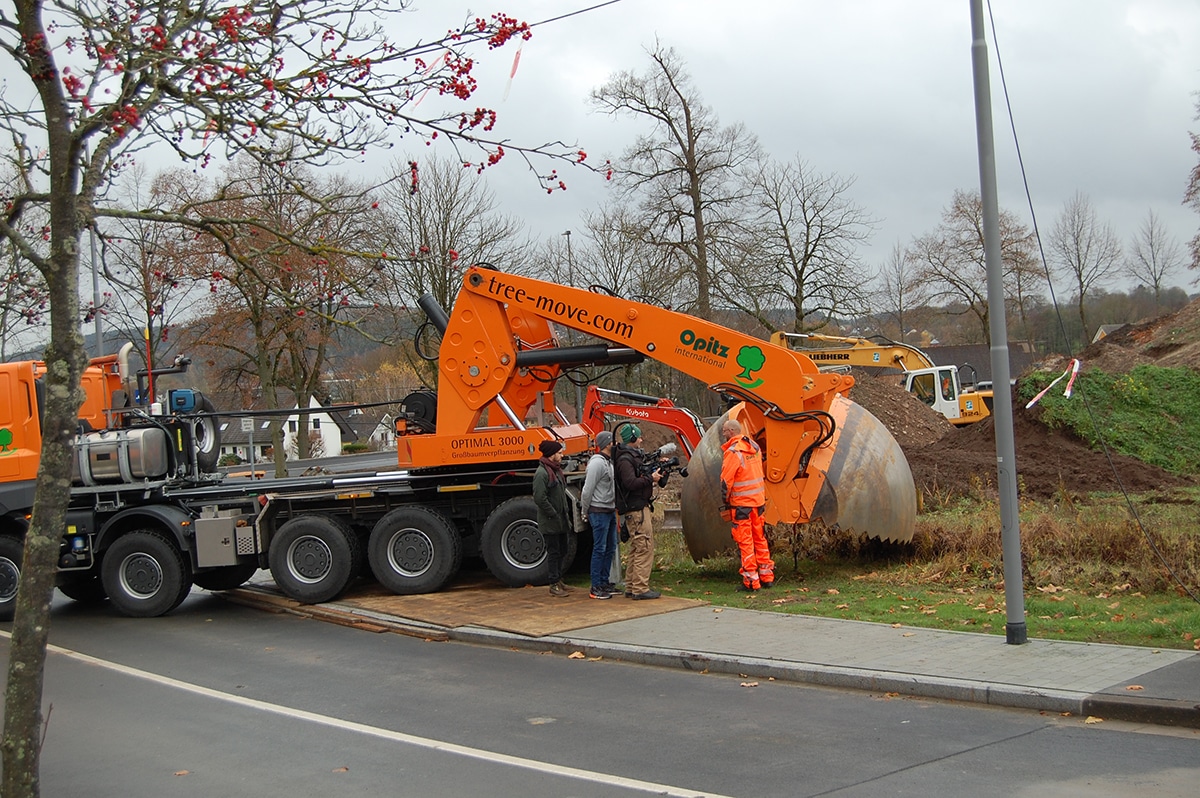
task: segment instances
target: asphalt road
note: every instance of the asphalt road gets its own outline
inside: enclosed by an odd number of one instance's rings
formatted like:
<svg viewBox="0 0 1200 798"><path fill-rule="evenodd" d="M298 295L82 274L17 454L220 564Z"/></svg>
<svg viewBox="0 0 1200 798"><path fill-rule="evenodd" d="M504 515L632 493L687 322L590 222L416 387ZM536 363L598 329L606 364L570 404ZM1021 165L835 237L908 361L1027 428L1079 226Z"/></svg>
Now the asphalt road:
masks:
<svg viewBox="0 0 1200 798"><path fill-rule="evenodd" d="M98 798L361 796L618 796L643 794L750 796L1193 796L1200 781L1200 732L1087 723L1082 719L596 661L372 633L239 607L198 590L169 617L135 620L65 602L55 605L45 691L49 721L42 763L42 795Z"/></svg>

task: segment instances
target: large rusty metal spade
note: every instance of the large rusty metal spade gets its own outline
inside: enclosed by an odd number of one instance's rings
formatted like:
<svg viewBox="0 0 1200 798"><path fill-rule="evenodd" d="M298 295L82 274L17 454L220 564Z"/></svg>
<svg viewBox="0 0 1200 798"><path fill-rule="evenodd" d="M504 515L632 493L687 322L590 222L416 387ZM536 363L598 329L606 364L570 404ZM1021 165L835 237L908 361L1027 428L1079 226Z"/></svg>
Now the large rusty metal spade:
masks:
<svg viewBox="0 0 1200 798"><path fill-rule="evenodd" d="M911 472L901 448L883 424L864 408L838 395L829 410L837 425L835 437L825 445L834 447L823 485L811 513L811 520L823 520L827 525L886 541L905 542L912 539L918 500ZM688 464L688 475L681 485L681 511L683 531L690 555L697 561L734 549L729 523L720 519L722 450L719 429L731 413L752 437L757 430L747 429L747 415L739 403L707 430Z"/></svg>

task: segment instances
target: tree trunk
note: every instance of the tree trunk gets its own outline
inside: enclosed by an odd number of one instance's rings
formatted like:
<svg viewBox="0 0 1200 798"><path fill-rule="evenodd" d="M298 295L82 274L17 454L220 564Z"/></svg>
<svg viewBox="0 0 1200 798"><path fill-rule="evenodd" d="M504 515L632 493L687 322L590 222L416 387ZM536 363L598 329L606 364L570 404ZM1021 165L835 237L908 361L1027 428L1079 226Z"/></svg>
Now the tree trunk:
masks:
<svg viewBox="0 0 1200 798"><path fill-rule="evenodd" d="M43 440L31 523L27 532L12 631L6 688L4 734L0 747L3 763L3 795L7 798L35 798L40 794L39 769L43 724L42 713L43 677L50 618L50 604L55 584L58 553L70 495L72 440L83 395L80 384L86 356L78 324L78 258L79 222L74 211L75 191L56 191L51 228L51 258L45 270L50 293L51 342L46 352L45 399L41 409ZM61 177L54 184L74 183L63 177L68 169L52 157L52 175Z"/></svg>

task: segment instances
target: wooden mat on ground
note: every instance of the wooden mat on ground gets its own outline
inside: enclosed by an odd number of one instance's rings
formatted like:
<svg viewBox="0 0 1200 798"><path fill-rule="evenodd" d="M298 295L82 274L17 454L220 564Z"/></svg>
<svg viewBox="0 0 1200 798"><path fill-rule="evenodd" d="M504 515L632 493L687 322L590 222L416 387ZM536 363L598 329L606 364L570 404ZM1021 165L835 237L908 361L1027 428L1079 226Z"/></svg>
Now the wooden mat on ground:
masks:
<svg viewBox="0 0 1200 798"><path fill-rule="evenodd" d="M586 588L577 588L566 598L551 597L546 587L508 588L490 576L457 581L451 586L436 593L402 596L392 594L373 583L349 591L338 601L340 605L447 627L478 626L535 637L557 634L574 629L679 610L707 604L703 601L665 596L653 601L635 601L619 595L605 601L590 599Z"/></svg>

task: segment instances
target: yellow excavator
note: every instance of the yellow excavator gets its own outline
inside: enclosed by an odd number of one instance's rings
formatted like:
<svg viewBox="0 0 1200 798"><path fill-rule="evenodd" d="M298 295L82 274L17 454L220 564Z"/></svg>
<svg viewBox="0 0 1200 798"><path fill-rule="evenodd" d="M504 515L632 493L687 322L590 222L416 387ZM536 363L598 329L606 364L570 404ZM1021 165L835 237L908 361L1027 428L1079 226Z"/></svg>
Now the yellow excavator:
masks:
<svg viewBox="0 0 1200 798"><path fill-rule="evenodd" d="M952 365L936 365L927 354L915 347L881 337L863 338L781 332L776 332L770 337L771 343L805 354L823 371L845 371L854 366L894 369L902 372L904 389L912 393L956 426L978 422L991 415L994 389L960 381L959 367Z"/></svg>

